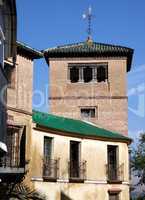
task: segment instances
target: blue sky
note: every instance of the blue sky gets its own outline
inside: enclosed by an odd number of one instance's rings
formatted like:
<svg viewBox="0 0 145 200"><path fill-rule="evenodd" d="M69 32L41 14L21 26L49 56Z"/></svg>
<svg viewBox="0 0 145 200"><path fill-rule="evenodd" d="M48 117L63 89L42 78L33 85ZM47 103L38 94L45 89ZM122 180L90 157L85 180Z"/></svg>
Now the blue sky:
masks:
<svg viewBox="0 0 145 200"><path fill-rule="evenodd" d="M23 0L17 0L18 28L18 40L22 41L33 47L41 50L46 48L64 44L78 42L86 40L86 31L87 27L86 22L82 19L82 15L91 4L92 6L94 16L93 21L93 40L97 42L110 43L128 46L135 49L132 70L128 75L129 113L129 132L132 137L137 137L138 132L145 130L145 14L144 10L145 8L145 1L143 0L138 1L126 0L119 1L113 0L75 0L71 1L67 0L47 0L39 1L33 0L29 1ZM47 99L48 91L47 93L48 85L48 68L44 60L35 60L34 75L34 90L41 90L45 95L45 103L39 107L39 110L45 111L48 110ZM35 104L39 102L36 93L33 100L34 108L36 108Z"/></svg>

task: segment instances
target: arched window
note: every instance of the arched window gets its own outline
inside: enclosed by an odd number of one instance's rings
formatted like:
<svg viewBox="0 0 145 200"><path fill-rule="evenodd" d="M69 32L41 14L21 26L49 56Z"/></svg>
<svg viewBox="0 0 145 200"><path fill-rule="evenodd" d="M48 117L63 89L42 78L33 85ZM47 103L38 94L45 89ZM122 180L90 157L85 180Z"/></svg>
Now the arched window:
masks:
<svg viewBox="0 0 145 200"><path fill-rule="evenodd" d="M97 66L97 81L100 82L104 81L105 82L108 78L108 69L107 65L99 65L101 66Z"/></svg>

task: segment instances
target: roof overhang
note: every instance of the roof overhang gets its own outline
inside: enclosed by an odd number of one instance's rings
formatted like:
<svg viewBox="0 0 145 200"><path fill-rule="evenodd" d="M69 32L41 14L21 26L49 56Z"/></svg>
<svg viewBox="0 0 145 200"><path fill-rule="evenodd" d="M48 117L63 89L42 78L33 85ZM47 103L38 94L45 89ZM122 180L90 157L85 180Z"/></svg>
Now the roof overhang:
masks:
<svg viewBox="0 0 145 200"><path fill-rule="evenodd" d="M57 129L53 129L42 125L40 125L36 123L36 125L32 128L35 130L39 130L39 131L51 133L56 135L60 135L64 136L77 138L84 139L97 140L107 142L112 142L127 143L125 144L130 145L132 143L132 139L126 137L126 139L108 138L110 137L102 137L90 135L86 136L88 135L82 135L78 133L75 133L63 131Z"/></svg>
<svg viewBox="0 0 145 200"><path fill-rule="evenodd" d="M127 60L127 72L129 72L131 68L132 61L134 50L130 48L121 46L107 44L97 43L93 43L93 45L92 47L88 45L88 47L86 43L80 43L72 45L59 46L54 48L50 48L43 51L46 61L49 65L49 60L52 58L72 58L76 57L77 58L86 57L90 57L109 58L115 58L113 57L122 58L126 58Z"/></svg>
<svg viewBox="0 0 145 200"><path fill-rule="evenodd" d="M21 42L17 41L17 54L19 54L23 56L25 56L32 60L37 59L43 58L43 53L38 50L35 49Z"/></svg>

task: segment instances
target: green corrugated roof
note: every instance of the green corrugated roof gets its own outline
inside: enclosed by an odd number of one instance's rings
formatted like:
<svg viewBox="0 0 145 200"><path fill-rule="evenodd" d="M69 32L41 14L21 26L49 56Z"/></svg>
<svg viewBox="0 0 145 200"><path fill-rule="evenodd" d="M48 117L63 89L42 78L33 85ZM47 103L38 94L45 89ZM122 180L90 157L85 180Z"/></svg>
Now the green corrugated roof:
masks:
<svg viewBox="0 0 145 200"><path fill-rule="evenodd" d="M132 59L133 53L133 49L127 47L116 45L106 44L102 43L90 42L85 41L87 42L84 42L73 44L61 46L58 46L53 48L49 48L44 51L44 54L47 59L51 58L52 57L77 57L94 56L92 57L98 56L105 57L116 56L127 57L128 65L128 71L130 70L131 66Z"/></svg>
<svg viewBox="0 0 145 200"><path fill-rule="evenodd" d="M33 111L33 117L32 115L33 120L37 125L49 128L49 129L56 130L63 132L76 134L76 136L79 135L88 137L92 136L93 137L104 138L108 139L119 140L127 142L131 142L131 139L115 132L110 131L102 128L100 128L92 124L79 120L67 118L62 117L50 114L40 112L36 111Z"/></svg>

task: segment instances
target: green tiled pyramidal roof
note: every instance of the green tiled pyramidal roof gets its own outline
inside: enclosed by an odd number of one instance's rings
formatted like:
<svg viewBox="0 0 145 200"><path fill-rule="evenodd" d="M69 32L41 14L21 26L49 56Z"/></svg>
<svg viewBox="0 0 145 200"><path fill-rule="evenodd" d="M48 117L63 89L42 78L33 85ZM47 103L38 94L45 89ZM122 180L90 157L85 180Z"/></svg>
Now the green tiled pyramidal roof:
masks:
<svg viewBox="0 0 145 200"><path fill-rule="evenodd" d="M85 41L87 42L84 42L73 44L61 46L58 46L53 48L49 48L45 50L44 49L44 54L45 58L50 59L48 58L55 57L93 57L97 56L102 57L118 56L123 57L127 57L127 61L128 71L130 70L131 66L132 59L133 53L133 49L127 47L116 45L106 44L102 43L90 42Z"/></svg>
<svg viewBox="0 0 145 200"><path fill-rule="evenodd" d="M90 123L89 123L79 120L67 118L54 115L40 112L36 111L33 111L33 115L32 116L33 122L40 126L50 128L48 129L56 130L61 132L72 133L76 135L76 137L80 135L80 136L89 137L103 138L122 141L129 143L131 142L131 139L127 137L117 133L101 128L98 127Z"/></svg>

